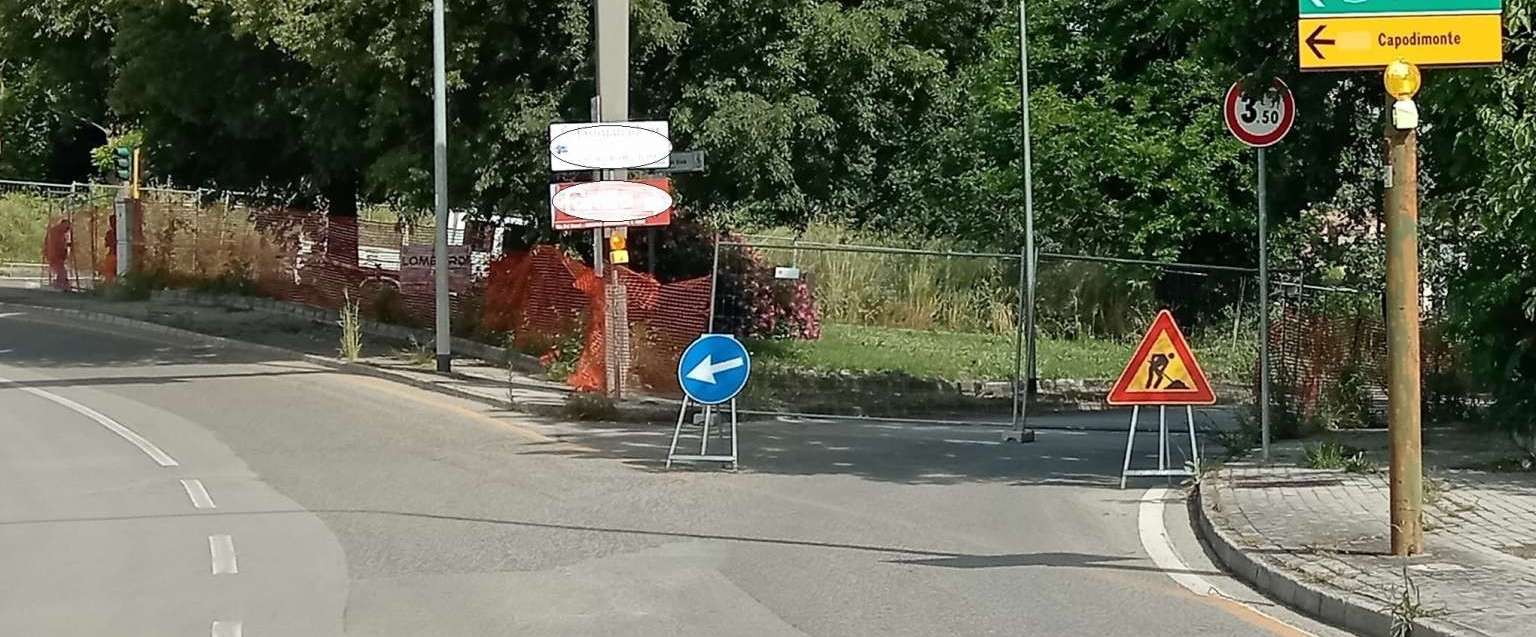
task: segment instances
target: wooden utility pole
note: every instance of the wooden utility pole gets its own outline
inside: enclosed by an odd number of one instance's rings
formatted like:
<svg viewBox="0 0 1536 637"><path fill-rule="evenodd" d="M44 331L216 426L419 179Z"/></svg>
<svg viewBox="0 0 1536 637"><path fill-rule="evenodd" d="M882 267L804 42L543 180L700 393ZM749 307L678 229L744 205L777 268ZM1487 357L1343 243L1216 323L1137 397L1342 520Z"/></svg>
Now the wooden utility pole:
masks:
<svg viewBox="0 0 1536 637"><path fill-rule="evenodd" d="M1390 444L1390 514L1392 554L1400 556L1416 555L1423 551L1422 494L1419 280L1418 232L1417 111L1411 100L1419 85L1419 70L1403 61L1388 66L1385 79L1387 89L1396 99L1386 129L1390 186L1386 198L1386 284L1388 347L1388 417Z"/></svg>

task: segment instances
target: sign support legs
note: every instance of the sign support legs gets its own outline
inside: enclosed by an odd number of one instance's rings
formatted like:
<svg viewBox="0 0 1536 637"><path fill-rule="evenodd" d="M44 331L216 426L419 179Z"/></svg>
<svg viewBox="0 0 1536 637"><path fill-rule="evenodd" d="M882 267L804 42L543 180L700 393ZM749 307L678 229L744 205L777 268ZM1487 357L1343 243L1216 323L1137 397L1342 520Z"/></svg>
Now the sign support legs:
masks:
<svg viewBox="0 0 1536 637"><path fill-rule="evenodd" d="M1120 486L1121 490L1125 488L1134 446L1134 439L1136 432L1136 428L1139 417L1140 406L1134 406L1130 422L1127 444L1125 453Z"/></svg>
<svg viewBox="0 0 1536 637"><path fill-rule="evenodd" d="M1159 414L1158 418L1159 428L1159 445L1158 470L1167 470L1169 452L1168 445L1168 432L1166 422L1166 407L1159 405Z"/></svg>
<svg viewBox="0 0 1536 637"><path fill-rule="evenodd" d="M1121 477L1120 488L1124 490L1128 477L1137 476L1168 477L1177 476L1195 476L1199 470L1198 441L1196 437L1192 406L1186 406L1186 415L1191 447L1191 467L1170 468L1171 456L1171 443L1166 417L1166 406L1159 406L1158 425L1157 469L1139 470L1130 469L1134 448L1134 442L1141 406L1134 406L1131 416Z"/></svg>
<svg viewBox="0 0 1536 637"><path fill-rule="evenodd" d="M690 399L685 396L683 400L669 450L666 468L670 469L676 452L677 445L682 427L689 405Z"/></svg>
<svg viewBox="0 0 1536 637"><path fill-rule="evenodd" d="M738 443L737 433L738 417L735 399L730 401L730 455L710 454L708 448L711 426L715 418L721 416L723 410L713 405L701 405L703 409L700 421L700 446L698 455L676 453L690 404L695 404L685 396L676 424L665 467L670 469L674 461L691 462L714 462L729 463L733 471L739 469Z"/></svg>
<svg viewBox="0 0 1536 637"><path fill-rule="evenodd" d="M1194 472L1198 473L1200 470L1200 462L1198 448L1198 441L1194 422L1192 406L1186 406L1186 413L1188 429L1191 444L1191 448L1193 467Z"/></svg>

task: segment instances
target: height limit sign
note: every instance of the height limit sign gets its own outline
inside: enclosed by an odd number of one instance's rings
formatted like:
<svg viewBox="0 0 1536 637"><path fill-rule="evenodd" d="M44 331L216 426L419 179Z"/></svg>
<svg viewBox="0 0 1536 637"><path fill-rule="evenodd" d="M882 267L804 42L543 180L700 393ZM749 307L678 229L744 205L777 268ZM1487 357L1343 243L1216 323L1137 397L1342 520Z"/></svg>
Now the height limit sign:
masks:
<svg viewBox="0 0 1536 637"><path fill-rule="evenodd" d="M1233 135L1250 147L1263 148L1271 146L1282 140L1291 130L1296 118L1295 100L1287 85L1277 78L1269 91L1249 93L1241 81L1234 83L1224 98L1224 117L1227 127Z"/></svg>

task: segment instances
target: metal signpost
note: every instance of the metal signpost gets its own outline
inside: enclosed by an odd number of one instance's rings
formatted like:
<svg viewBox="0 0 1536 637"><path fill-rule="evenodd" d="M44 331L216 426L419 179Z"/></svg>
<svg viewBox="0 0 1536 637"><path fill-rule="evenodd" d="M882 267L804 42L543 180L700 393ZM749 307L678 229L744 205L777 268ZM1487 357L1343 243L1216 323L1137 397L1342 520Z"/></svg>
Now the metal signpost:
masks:
<svg viewBox="0 0 1536 637"><path fill-rule="evenodd" d="M1229 131L1242 142L1257 149L1257 172L1259 276L1258 294L1259 300L1260 395L1261 447L1264 461L1270 458L1271 426L1270 418L1269 295L1267 220L1267 180L1265 156L1266 148L1280 142L1292 129L1296 116L1295 100L1287 85L1276 78L1270 90L1260 95L1247 95L1241 81L1234 83L1229 89L1223 102L1224 120Z"/></svg>
<svg viewBox="0 0 1536 637"><path fill-rule="evenodd" d="M434 0L433 7L434 103L434 152L435 256L436 264L445 265L449 262L448 239L449 221L447 183L447 117L445 9L443 0ZM442 373L451 372L450 293L450 279L448 267L437 267L436 273L435 315L436 343L436 370Z"/></svg>
<svg viewBox="0 0 1536 637"><path fill-rule="evenodd" d="M1193 476L1199 473L1198 443L1193 420L1193 405L1210 405L1216 402L1214 391L1169 311L1165 310L1159 313L1111 391L1106 402L1111 405L1133 406L1120 486L1125 489L1128 476ZM1158 469L1134 470L1130 468L1141 406L1155 406L1159 407ZM1166 412L1166 406L1185 406L1191 449L1192 467L1174 469L1169 466L1171 457Z"/></svg>
<svg viewBox="0 0 1536 637"><path fill-rule="evenodd" d="M746 348L732 336L720 334L706 334L690 345L679 360L678 379L685 394L670 446L666 465L669 469L674 461L716 462L729 463L733 469L739 468L737 427L738 419L735 399L744 388L750 375L751 361ZM702 407L700 452L696 454L677 454L678 441L691 403ZM717 405L730 404L730 454L709 454L708 445L712 421L719 412Z"/></svg>
<svg viewBox="0 0 1536 637"><path fill-rule="evenodd" d="M1023 306L1021 328L1027 336L1022 353L1024 369L1024 388L1019 388L1017 381L1014 388L1015 402L1013 418L1019 427L1003 435L1006 442L1033 442L1036 436L1028 427L1028 401L1037 385L1036 328L1036 313L1035 300L1038 260L1035 235L1032 178L1032 168L1029 103L1030 99L1026 0L1019 1L1020 78L1022 138L1022 155L1025 203L1024 249L1021 258L1021 269ZM1020 354L1016 349L1016 368Z"/></svg>
<svg viewBox="0 0 1536 637"><path fill-rule="evenodd" d="M1385 90L1392 99L1384 132L1387 150L1385 203L1388 370L1389 485L1391 553L1400 557L1423 552L1420 343L1419 307L1417 129L1421 122L1414 99L1421 82L1419 67L1465 67L1499 65L1502 61L1502 0L1299 0L1298 21L1299 67L1304 71L1383 69Z"/></svg>
<svg viewBox="0 0 1536 637"><path fill-rule="evenodd" d="M1502 60L1502 0L1299 0L1298 39L1301 70L1341 70L1380 68L1400 58L1421 66L1466 66L1496 64Z"/></svg>

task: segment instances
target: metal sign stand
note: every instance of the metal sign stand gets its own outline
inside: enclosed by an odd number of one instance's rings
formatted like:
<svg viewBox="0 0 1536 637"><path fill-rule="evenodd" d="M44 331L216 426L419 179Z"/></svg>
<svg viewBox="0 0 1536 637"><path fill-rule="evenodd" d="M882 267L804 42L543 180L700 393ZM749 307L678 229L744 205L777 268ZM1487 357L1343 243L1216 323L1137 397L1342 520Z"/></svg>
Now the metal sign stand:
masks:
<svg viewBox="0 0 1536 637"><path fill-rule="evenodd" d="M1191 446L1192 468L1169 469L1170 454L1169 433L1166 418L1166 406L1159 406L1158 468L1154 470L1131 470L1130 466L1132 458L1137 425L1141 406L1135 406L1132 413L1120 485L1121 490L1125 488L1128 476L1171 476L1192 477L1198 474L1200 467L1197 441L1193 419L1193 410L1191 406L1186 406L1186 414Z"/></svg>
<svg viewBox="0 0 1536 637"><path fill-rule="evenodd" d="M699 454L678 454L677 449L680 436L692 400L685 396L682 404L669 451L666 468L670 469L674 461L693 462L714 462L729 463L733 471L739 469L737 447L737 432L738 416L735 399L730 400L730 441L731 447L729 455L709 455L708 446L712 421L720 411L713 405L703 405L700 437L701 439Z"/></svg>

